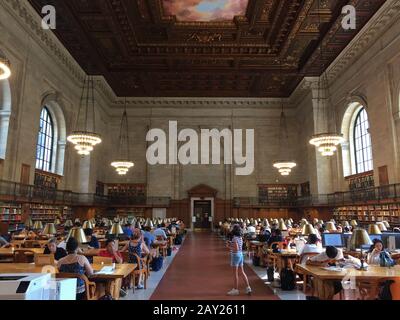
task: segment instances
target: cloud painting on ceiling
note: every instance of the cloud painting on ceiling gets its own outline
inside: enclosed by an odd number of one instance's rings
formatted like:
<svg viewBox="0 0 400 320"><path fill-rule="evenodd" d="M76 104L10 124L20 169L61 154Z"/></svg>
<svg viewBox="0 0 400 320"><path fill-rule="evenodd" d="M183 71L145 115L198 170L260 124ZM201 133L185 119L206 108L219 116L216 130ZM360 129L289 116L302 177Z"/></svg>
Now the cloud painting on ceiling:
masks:
<svg viewBox="0 0 400 320"><path fill-rule="evenodd" d="M232 20L236 16L245 14L248 3L249 0L163 0L163 6L166 15L175 15L178 21L204 21L204 22Z"/></svg>

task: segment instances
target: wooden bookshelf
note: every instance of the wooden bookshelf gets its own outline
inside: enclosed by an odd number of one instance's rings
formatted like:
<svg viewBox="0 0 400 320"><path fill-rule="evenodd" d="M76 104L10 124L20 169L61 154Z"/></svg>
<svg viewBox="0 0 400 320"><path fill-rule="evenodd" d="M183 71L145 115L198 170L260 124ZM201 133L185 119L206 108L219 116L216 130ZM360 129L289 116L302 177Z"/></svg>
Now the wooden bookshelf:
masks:
<svg viewBox="0 0 400 320"><path fill-rule="evenodd" d="M380 221L387 221L391 224L400 225L400 204L390 204L384 205L378 204L380 205L370 205L350 206L346 206L335 208L333 214L333 218L338 221L345 221L356 220L364 224L369 224L374 223Z"/></svg>
<svg viewBox="0 0 400 320"><path fill-rule="evenodd" d="M23 224L22 218L23 214L22 204L6 203L0 203L0 223L4 224L8 230L12 230L16 229L19 225Z"/></svg>
<svg viewBox="0 0 400 320"><path fill-rule="evenodd" d="M350 192L351 191L359 190L363 189L372 188L375 186L374 179L374 173L373 171L369 171L367 172L346 177L345 178L348 183Z"/></svg>
<svg viewBox="0 0 400 320"><path fill-rule="evenodd" d="M297 199L297 185L293 184L263 184L258 186L258 193L259 199L261 203L265 202L278 201L292 199Z"/></svg>
<svg viewBox="0 0 400 320"><path fill-rule="evenodd" d="M57 217L63 221L67 220L72 219L72 210L70 207L58 206L47 205L37 204L30 204L30 216L33 222L38 220L44 222L42 223L53 222Z"/></svg>
<svg viewBox="0 0 400 320"><path fill-rule="evenodd" d="M35 171L34 184L37 188L38 187L46 189L51 189L55 190L57 189L62 177L58 175L40 170L36 169Z"/></svg>
<svg viewBox="0 0 400 320"><path fill-rule="evenodd" d="M111 197L127 197L131 198L140 197L146 198L146 185L144 184L107 184L108 194Z"/></svg>

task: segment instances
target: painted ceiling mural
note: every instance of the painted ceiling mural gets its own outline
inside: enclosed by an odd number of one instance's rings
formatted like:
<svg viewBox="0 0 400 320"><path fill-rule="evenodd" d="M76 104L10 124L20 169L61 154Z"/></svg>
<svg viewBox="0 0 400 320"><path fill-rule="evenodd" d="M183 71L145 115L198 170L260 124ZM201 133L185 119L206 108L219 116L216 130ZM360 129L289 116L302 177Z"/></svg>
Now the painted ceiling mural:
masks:
<svg viewBox="0 0 400 320"><path fill-rule="evenodd" d="M204 21L204 22L232 20L236 16L245 14L248 3L249 0L163 0L164 10L166 15L175 15L178 21Z"/></svg>

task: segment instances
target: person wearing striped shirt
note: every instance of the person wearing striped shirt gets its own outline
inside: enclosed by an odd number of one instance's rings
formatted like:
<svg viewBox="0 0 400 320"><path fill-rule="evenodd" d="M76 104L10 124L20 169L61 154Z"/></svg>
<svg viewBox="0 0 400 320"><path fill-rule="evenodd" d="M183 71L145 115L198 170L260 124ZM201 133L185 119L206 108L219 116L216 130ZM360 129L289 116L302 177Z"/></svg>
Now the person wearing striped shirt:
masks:
<svg viewBox="0 0 400 320"><path fill-rule="evenodd" d="M234 225L231 233L232 239L228 243L230 251L231 259L231 265L233 269L234 275L234 288L227 293L230 296L236 296L240 294L239 289L239 269L240 267L241 274L246 285L246 294L250 295L252 291L249 283L248 278L244 271L243 265L244 259L242 250L243 246L242 230L239 225Z"/></svg>

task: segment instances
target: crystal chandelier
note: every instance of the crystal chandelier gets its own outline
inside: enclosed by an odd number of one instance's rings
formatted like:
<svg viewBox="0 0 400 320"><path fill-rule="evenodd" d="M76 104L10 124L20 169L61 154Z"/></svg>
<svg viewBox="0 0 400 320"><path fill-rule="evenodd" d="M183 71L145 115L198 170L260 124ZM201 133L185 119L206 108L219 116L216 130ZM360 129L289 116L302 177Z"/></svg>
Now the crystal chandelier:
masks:
<svg viewBox="0 0 400 320"><path fill-rule="evenodd" d="M0 49L0 80L4 80L8 79L11 75L10 63L7 59L2 51Z"/></svg>
<svg viewBox="0 0 400 320"><path fill-rule="evenodd" d="M293 161L275 161L273 165L278 171L282 176L289 176L293 168L297 166L297 164Z"/></svg>
<svg viewBox="0 0 400 320"><path fill-rule="evenodd" d="M343 136L344 135L340 135L331 133L321 133L323 134L318 134L313 136L309 142L316 147L319 152L320 152L322 156L333 156L334 154L337 150L337 146L344 142L345 140Z"/></svg>
<svg viewBox="0 0 400 320"><path fill-rule="evenodd" d="M111 162L111 166L115 168L117 173L120 175L126 175L131 167L135 166L133 162L129 160L129 139L128 124L128 120L126 106L126 98L125 100L125 109L122 117L120 130L119 145L119 156L118 160Z"/></svg>
<svg viewBox="0 0 400 320"><path fill-rule="evenodd" d="M327 132L323 133L314 134L309 141L310 144L315 146L322 156L327 157L333 156L337 150L338 146L345 141L343 135L332 132ZM331 108L330 103L330 99L328 75L328 70L326 70L320 77L318 81L318 92L317 103L320 104L323 99L320 94L321 90L324 88L326 91L327 97L326 95L327 104L324 108L329 111ZM322 40L319 49L323 69L325 69L325 64L323 61L324 56L323 53L323 42ZM318 14L319 20L319 25L321 25L321 19L320 14ZM318 12L320 12L319 8L320 6L320 0L318 0ZM321 86L321 78L324 83ZM317 111L318 113L319 108L318 106ZM319 120L318 116L315 117ZM327 121L329 119L324 119Z"/></svg>
<svg viewBox="0 0 400 320"><path fill-rule="evenodd" d="M99 134L95 133L95 117L94 86L94 82L92 77L88 77L85 81L83 87L81 99L76 122L75 129L72 134L67 137L67 140L74 145L75 150L81 155L89 155L94 149L94 147L102 142L102 140ZM91 107L93 119L92 120L92 130L89 129L89 118L88 120L90 106ZM79 125L79 122L82 109L84 109L84 122L81 128ZM85 87L87 82L87 88Z"/></svg>

